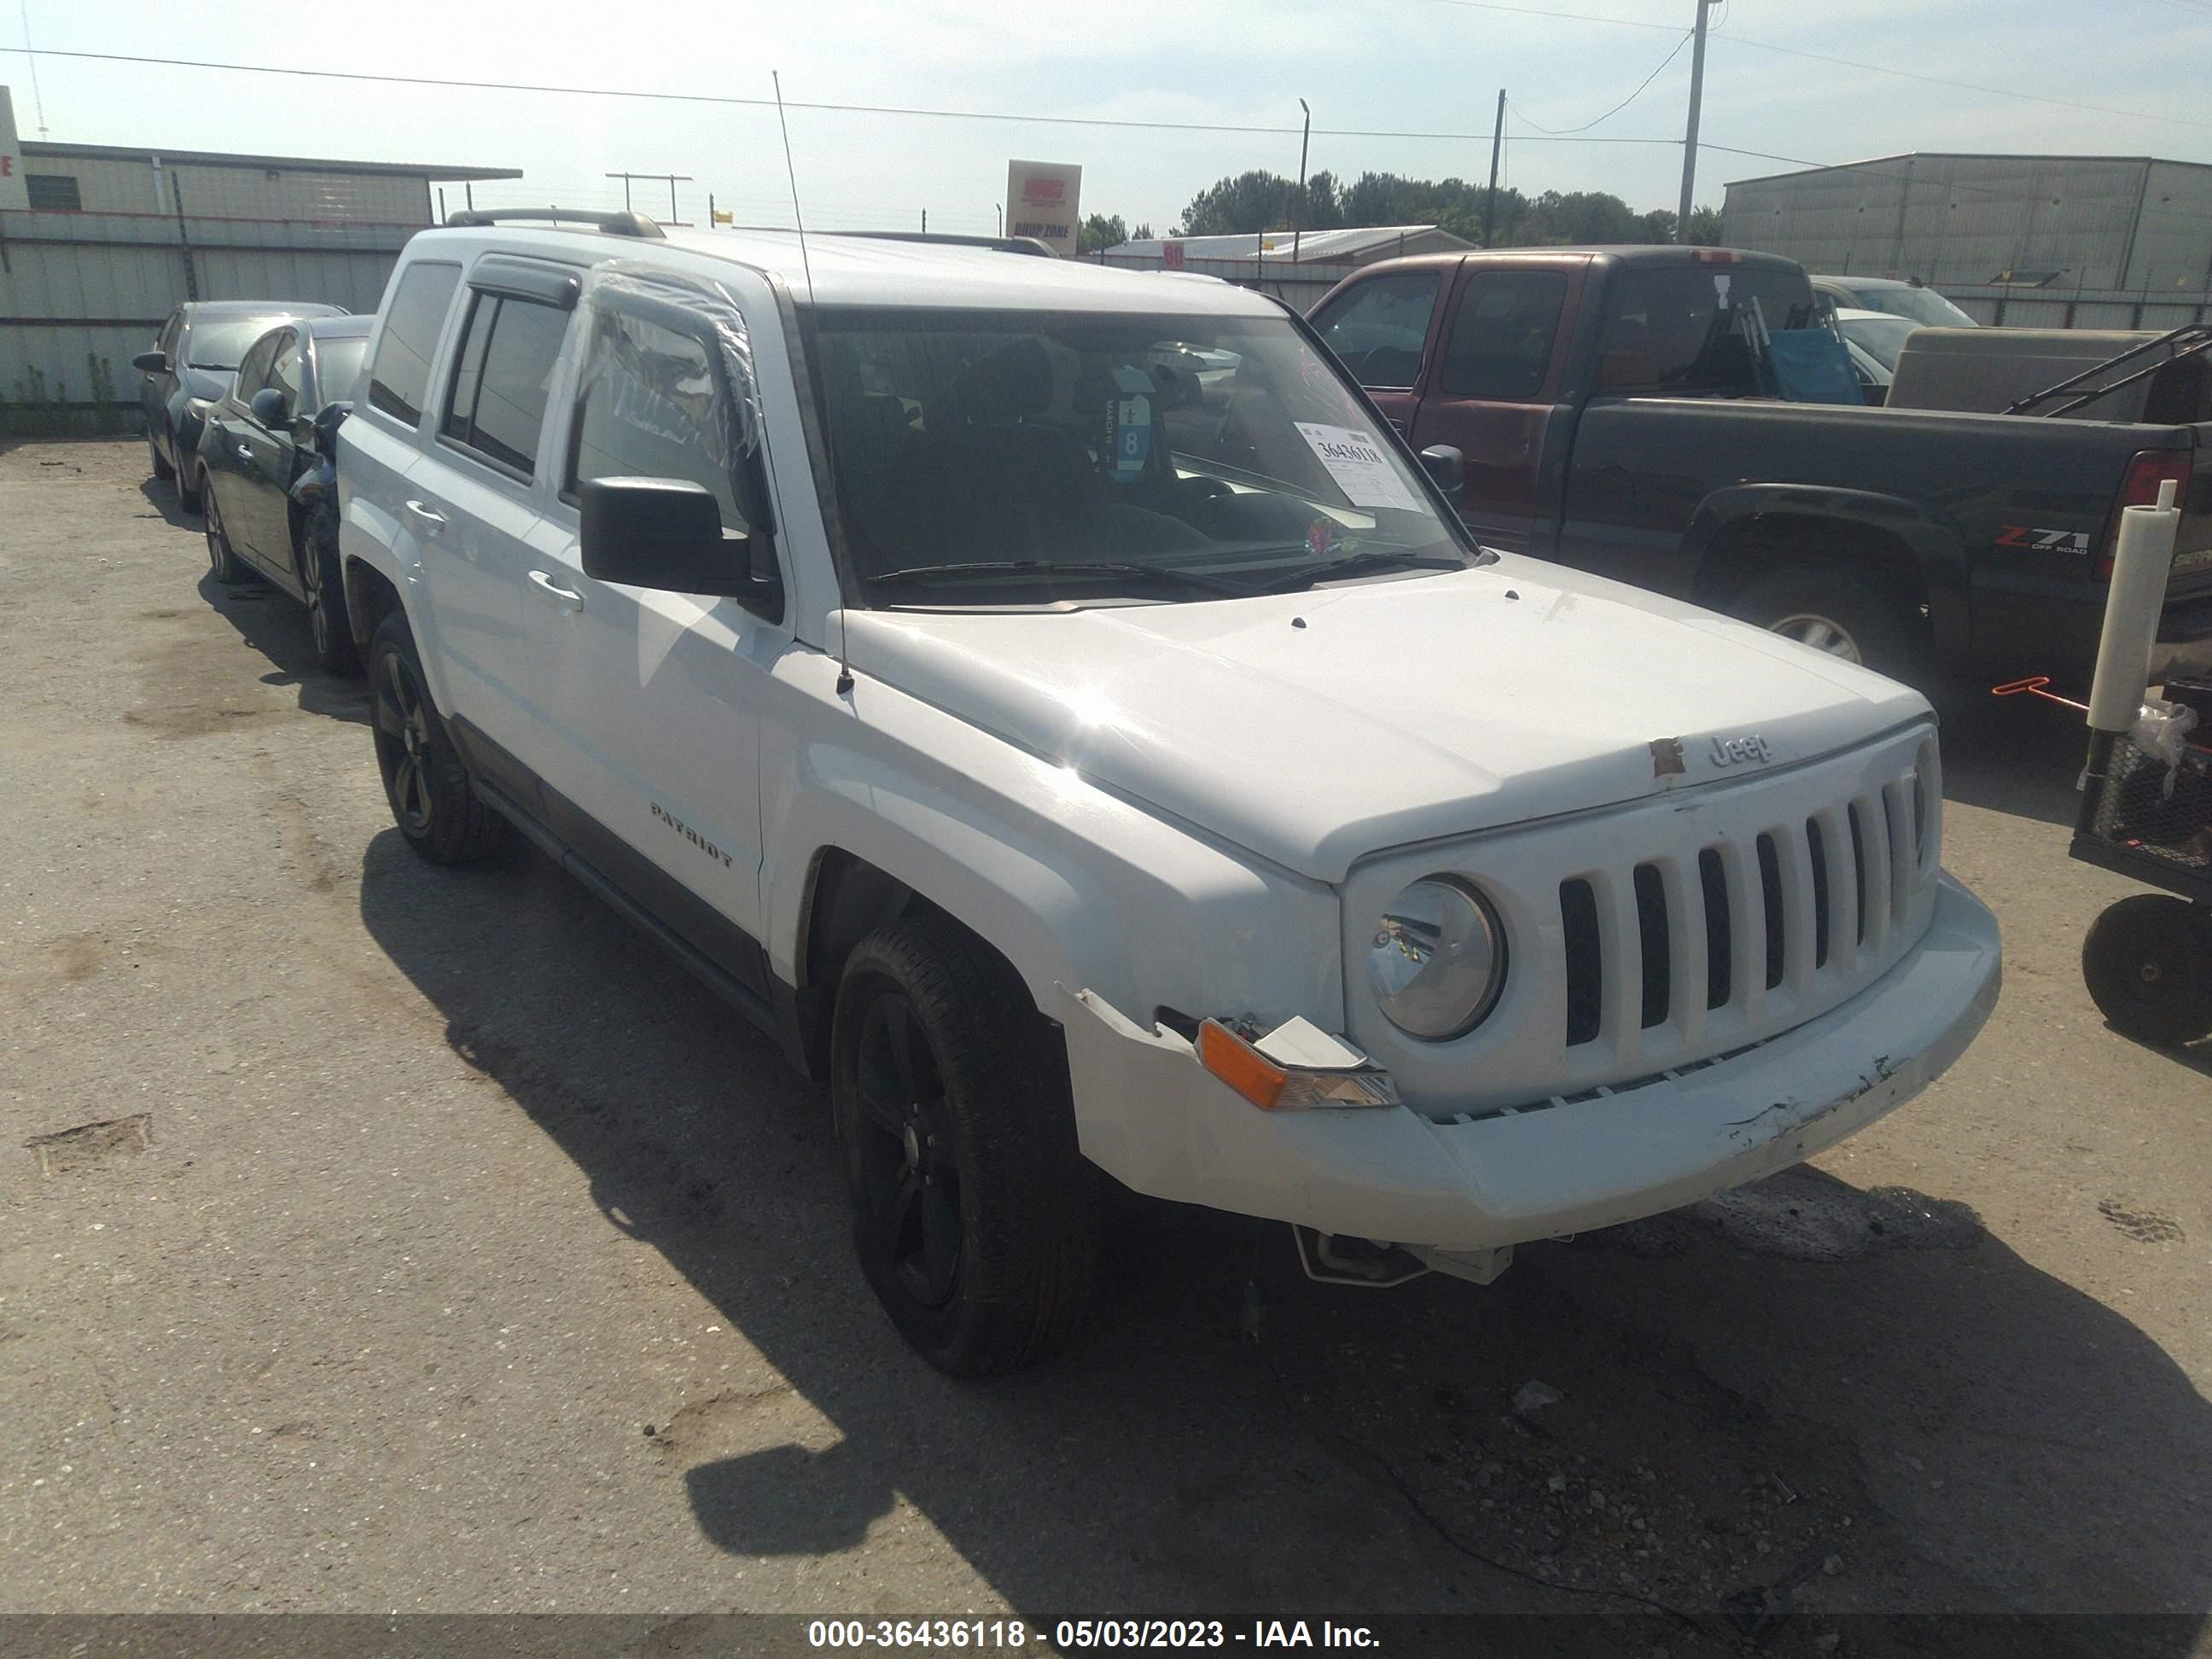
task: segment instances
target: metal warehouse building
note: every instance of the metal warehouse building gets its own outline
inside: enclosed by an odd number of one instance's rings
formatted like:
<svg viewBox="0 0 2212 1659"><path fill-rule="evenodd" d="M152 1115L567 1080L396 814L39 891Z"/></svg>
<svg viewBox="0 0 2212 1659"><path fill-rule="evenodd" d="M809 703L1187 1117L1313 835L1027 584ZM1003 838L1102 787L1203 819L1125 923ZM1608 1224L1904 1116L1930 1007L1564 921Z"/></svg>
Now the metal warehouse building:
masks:
<svg viewBox="0 0 2212 1659"><path fill-rule="evenodd" d="M1475 245L1435 225L1405 225L1145 239L1125 241L1093 256L1102 264L1136 270L1175 269L1212 276L1269 294L1304 312L1346 276L1363 265L1402 255L1469 250Z"/></svg>
<svg viewBox="0 0 2212 1659"><path fill-rule="evenodd" d="M1918 277L1983 321L2022 326L2168 329L2212 318L2212 166L2154 158L1917 153L1731 182L1726 187L1723 239L1728 245L1782 253L1820 274Z"/></svg>
<svg viewBox="0 0 2212 1659"><path fill-rule="evenodd" d="M324 160L17 140L7 89L0 87L0 432L51 431L112 422L137 406L137 384L128 359L146 348L169 311L185 299L268 299L329 303L356 311L374 309L401 246L437 216L436 185L521 177L516 169Z"/></svg>

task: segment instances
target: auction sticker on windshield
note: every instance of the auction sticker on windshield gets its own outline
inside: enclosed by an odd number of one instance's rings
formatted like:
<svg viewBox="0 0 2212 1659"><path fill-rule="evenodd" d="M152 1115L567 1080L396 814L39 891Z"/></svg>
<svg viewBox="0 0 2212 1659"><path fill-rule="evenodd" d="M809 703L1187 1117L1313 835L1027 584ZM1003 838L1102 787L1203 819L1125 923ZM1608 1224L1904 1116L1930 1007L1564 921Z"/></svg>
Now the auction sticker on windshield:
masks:
<svg viewBox="0 0 2212 1659"><path fill-rule="evenodd" d="M1375 440L1365 433L1340 426L1300 422L1297 428L1352 504L1362 507L1419 511L1419 505L1392 467Z"/></svg>

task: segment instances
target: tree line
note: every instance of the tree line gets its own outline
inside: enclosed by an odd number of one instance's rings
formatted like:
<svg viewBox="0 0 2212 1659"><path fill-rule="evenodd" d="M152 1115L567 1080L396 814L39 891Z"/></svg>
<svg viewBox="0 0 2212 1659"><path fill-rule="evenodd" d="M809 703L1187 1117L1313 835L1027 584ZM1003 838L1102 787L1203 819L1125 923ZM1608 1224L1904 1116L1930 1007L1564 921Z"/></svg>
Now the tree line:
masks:
<svg viewBox="0 0 2212 1659"><path fill-rule="evenodd" d="M1346 183L1325 170L1310 177L1302 215L1296 179L1259 168L1221 179L1195 194L1169 234L1178 237L1284 230L1300 224L1309 230L1431 223L1480 246L1488 185L1451 177L1435 181L1370 171ZM1673 242L1677 214L1669 208L1638 212L1611 192L1545 191L1533 197L1514 187L1497 191L1492 242L1500 247ZM1080 229L1079 246L1086 252L1154 234L1148 224L1127 231L1121 216L1091 215ZM1721 240L1721 214L1712 207L1698 207L1692 213L1689 241L1715 246Z"/></svg>

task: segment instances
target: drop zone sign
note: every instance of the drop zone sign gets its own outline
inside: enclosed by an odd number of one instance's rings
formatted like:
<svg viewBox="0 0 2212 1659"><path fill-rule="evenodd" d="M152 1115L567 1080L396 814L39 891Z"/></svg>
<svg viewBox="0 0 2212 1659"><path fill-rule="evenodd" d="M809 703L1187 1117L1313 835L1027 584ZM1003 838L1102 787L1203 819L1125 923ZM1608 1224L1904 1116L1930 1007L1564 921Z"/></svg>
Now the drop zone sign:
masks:
<svg viewBox="0 0 2212 1659"><path fill-rule="evenodd" d="M1081 172L1080 166L1015 161L1009 163L1006 220L1007 235L1036 238L1059 255L1072 256L1078 251L1079 202Z"/></svg>

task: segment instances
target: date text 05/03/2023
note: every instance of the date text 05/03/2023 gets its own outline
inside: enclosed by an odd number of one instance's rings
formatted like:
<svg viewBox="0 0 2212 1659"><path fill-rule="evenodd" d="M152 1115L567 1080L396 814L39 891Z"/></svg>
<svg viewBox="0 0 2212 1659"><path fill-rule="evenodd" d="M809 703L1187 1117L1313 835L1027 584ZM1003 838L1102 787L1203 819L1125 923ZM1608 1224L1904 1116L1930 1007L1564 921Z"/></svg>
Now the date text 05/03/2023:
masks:
<svg viewBox="0 0 2212 1659"><path fill-rule="evenodd" d="M1256 1620L1237 1626L1218 1620L1150 1620L1146 1619L1058 1620L1050 1628L1050 1646L1061 1651L1106 1649L1218 1649L1237 1646L1258 1649L1316 1648L1378 1650L1382 1644L1376 1632L1364 1626L1302 1620ZM902 1620L810 1620L806 1635L811 1648L1024 1648L1034 1636L1042 1645L1047 1632L1018 1619Z"/></svg>

